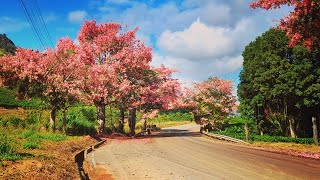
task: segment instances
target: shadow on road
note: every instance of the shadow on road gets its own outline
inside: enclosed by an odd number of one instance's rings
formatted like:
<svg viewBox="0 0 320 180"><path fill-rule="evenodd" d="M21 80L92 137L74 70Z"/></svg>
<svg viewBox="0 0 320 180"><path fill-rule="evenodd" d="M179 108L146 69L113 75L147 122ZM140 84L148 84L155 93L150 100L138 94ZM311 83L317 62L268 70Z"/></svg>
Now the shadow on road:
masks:
<svg viewBox="0 0 320 180"><path fill-rule="evenodd" d="M193 132L188 130L174 129L163 129L157 132L152 132L152 134L150 135L148 135L148 137L155 138L173 137L200 137L201 135L201 133L199 132Z"/></svg>

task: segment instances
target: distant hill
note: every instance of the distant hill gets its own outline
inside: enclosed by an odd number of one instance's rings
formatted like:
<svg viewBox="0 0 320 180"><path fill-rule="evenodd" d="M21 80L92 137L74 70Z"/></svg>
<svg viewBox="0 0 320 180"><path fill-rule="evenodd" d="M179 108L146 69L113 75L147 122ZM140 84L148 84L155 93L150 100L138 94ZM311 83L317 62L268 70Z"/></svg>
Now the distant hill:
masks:
<svg viewBox="0 0 320 180"><path fill-rule="evenodd" d="M7 34L0 34L0 55L7 54L14 54L16 51L16 47L14 43L5 35Z"/></svg>

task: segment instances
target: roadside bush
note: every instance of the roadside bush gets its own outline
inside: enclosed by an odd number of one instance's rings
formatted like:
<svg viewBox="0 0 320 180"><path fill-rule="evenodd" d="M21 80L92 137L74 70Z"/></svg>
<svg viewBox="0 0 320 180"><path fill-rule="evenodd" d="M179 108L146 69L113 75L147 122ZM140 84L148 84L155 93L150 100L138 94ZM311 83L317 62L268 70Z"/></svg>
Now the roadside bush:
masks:
<svg viewBox="0 0 320 180"><path fill-rule="evenodd" d="M272 142L285 142L292 143L307 144L311 144L314 142L312 138L295 138L280 136L275 136L265 135L261 136L256 134L250 134L249 136L249 140L252 141ZM220 134L243 140L247 139L244 132L241 133L237 132L236 128L235 128L228 131L222 131L220 132L216 131L212 133Z"/></svg>
<svg viewBox="0 0 320 180"><path fill-rule="evenodd" d="M68 134L75 135L81 135L96 134L96 129L95 127L96 123L95 119L96 115L96 111L95 107L73 107L68 110L67 115L67 122L66 131Z"/></svg>
<svg viewBox="0 0 320 180"><path fill-rule="evenodd" d="M41 99L33 98L32 98L28 100L23 100L19 102L19 106L25 109L38 109L42 107L42 103Z"/></svg>
<svg viewBox="0 0 320 180"><path fill-rule="evenodd" d="M255 136L252 136L252 140L255 141L272 142L287 142L291 143L308 144L312 144L314 142L312 138L295 138L280 136L273 136L265 135L261 136L257 135L253 135Z"/></svg>
<svg viewBox="0 0 320 180"><path fill-rule="evenodd" d="M69 119L68 120L67 126L66 129L66 133L70 134L71 135L89 135L96 134L96 132L95 123L88 121L84 121L77 119L74 116Z"/></svg>
<svg viewBox="0 0 320 180"><path fill-rule="evenodd" d="M19 102L16 98L15 92L11 90L1 87L0 88L0 106L3 107L10 108L19 107Z"/></svg>
<svg viewBox="0 0 320 180"><path fill-rule="evenodd" d="M225 132L230 133L236 133L234 134L241 133L245 133L244 130L243 124L234 124L232 125L228 125L230 126L226 128L225 131Z"/></svg>

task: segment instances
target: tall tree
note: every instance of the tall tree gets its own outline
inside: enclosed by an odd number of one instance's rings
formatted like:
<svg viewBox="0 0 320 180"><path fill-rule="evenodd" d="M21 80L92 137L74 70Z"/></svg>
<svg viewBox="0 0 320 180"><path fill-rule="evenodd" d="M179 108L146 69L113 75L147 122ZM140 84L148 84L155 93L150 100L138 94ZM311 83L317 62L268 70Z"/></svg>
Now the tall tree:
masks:
<svg viewBox="0 0 320 180"><path fill-rule="evenodd" d="M34 50L18 48L16 54L2 57L0 59L1 63L3 63L2 70L11 72L11 73L25 83L24 90L20 92L27 96L37 96L48 102L51 108L50 117L50 124L53 131L55 131L56 125L56 116L57 110L66 108L66 103L74 100L78 92L75 86L79 80L79 67L82 67L81 62L75 57L75 50L76 46L70 38L61 38L54 49L49 49L43 52L34 51Z"/></svg>
<svg viewBox="0 0 320 180"><path fill-rule="evenodd" d="M95 84L93 86L89 86L85 92L85 96L97 106L98 112L99 132L103 132L105 121L105 108L106 104L115 103L120 106L120 109L131 109L131 117L135 120L135 111L136 111L138 95L142 85L144 82L142 81L144 72L151 66L149 64L152 57L151 52L151 48L147 47L135 37L137 29L131 31L123 32L121 31L122 27L120 24L111 22L109 23L98 24L94 21L87 21L81 28L78 38L81 47L84 49L81 58L82 60L88 62L89 67L96 67L93 69L104 69L104 74L97 73L95 77L99 76L102 78L85 78L85 85ZM102 90L97 92L94 92L97 88ZM135 123L131 123L133 128Z"/></svg>
<svg viewBox="0 0 320 180"><path fill-rule="evenodd" d="M238 93L240 100L240 106L242 114L256 120L257 126L261 133L268 133L282 135L290 135L292 138L298 136L297 133L301 133L301 126L306 123L302 120L305 115L303 109L309 108L313 109L317 107L319 103L310 103L318 100L316 88L312 88L318 85L317 79L319 75L317 70L319 66L316 59L317 53L313 52L308 52L306 48L300 46L288 47L287 44L289 40L283 31L275 29L271 29L263 34L262 36L258 37L246 47L243 53L244 61L243 70L240 75L240 83L238 89Z"/></svg>

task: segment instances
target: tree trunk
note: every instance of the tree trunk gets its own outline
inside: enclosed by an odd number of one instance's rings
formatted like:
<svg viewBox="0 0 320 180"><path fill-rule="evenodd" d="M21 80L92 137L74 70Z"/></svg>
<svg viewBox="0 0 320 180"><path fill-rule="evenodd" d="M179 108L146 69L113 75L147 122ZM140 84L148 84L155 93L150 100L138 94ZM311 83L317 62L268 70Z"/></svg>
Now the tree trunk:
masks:
<svg viewBox="0 0 320 180"><path fill-rule="evenodd" d="M62 128L63 132L66 132L66 109L62 109L62 117L63 115L62 119L63 121Z"/></svg>
<svg viewBox="0 0 320 180"><path fill-rule="evenodd" d="M103 134L104 133L105 125L105 118L106 120L105 113L106 115L105 110L105 105L103 100L100 101L100 102L96 104L97 110L97 114L98 128L98 132L99 134Z"/></svg>
<svg viewBox="0 0 320 180"><path fill-rule="evenodd" d="M143 130L146 130L147 128L147 120L146 118L143 124Z"/></svg>
<svg viewBox="0 0 320 180"><path fill-rule="evenodd" d="M249 134L248 123L246 122L244 127L246 136L246 142L249 142Z"/></svg>
<svg viewBox="0 0 320 180"><path fill-rule="evenodd" d="M317 127L316 118L314 117L312 117L313 131L313 137L315 145L319 146L317 145L319 145L318 138L318 131Z"/></svg>
<svg viewBox="0 0 320 180"><path fill-rule="evenodd" d="M54 133L56 129L56 110L57 112L56 108L52 108L50 112L50 128Z"/></svg>
<svg viewBox="0 0 320 180"><path fill-rule="evenodd" d="M134 109L130 109L129 112L129 121L130 135L133 136L135 135L135 131L136 119L136 108L132 108Z"/></svg>
<svg viewBox="0 0 320 180"><path fill-rule="evenodd" d="M123 107L121 107L120 110L120 117L118 129L118 132L123 134L124 132L124 125L125 111Z"/></svg>
<svg viewBox="0 0 320 180"><path fill-rule="evenodd" d="M296 138L296 135L294 125L294 120L291 118L289 118L289 123L290 135L292 138Z"/></svg>

